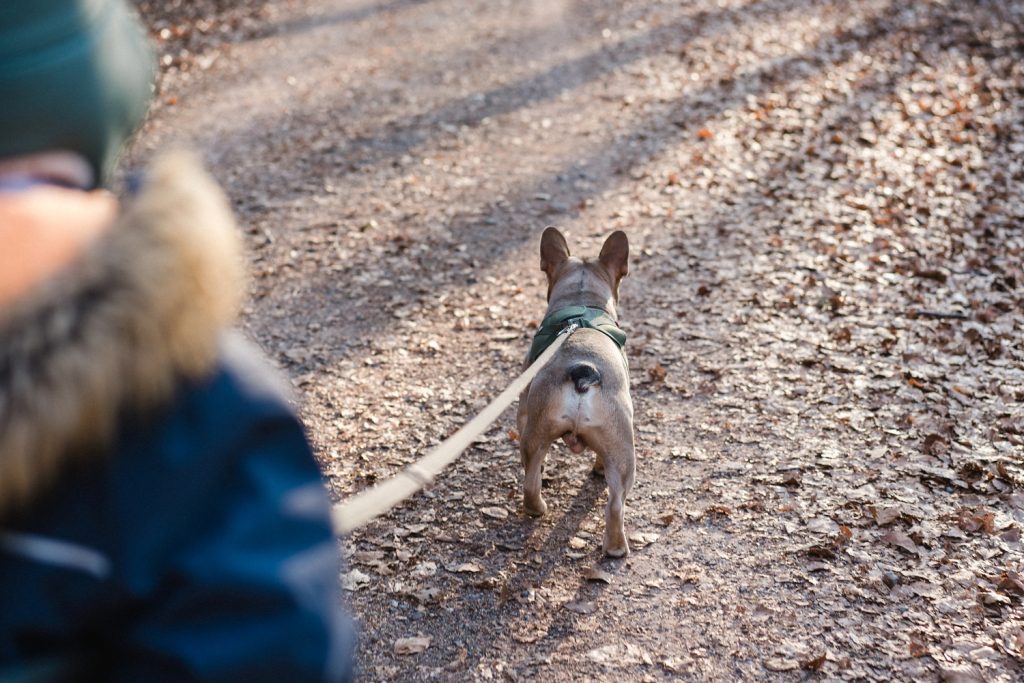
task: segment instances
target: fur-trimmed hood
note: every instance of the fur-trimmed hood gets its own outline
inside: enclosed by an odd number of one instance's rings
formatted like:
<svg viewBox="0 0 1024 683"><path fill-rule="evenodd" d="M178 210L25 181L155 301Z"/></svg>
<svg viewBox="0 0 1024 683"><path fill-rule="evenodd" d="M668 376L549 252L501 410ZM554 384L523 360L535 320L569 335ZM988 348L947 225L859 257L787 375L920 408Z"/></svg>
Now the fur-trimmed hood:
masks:
<svg viewBox="0 0 1024 683"><path fill-rule="evenodd" d="M196 379L210 371L216 360L218 337L234 316L240 300L243 267L238 236L225 196L191 156L178 153L163 157L152 167L143 190L126 204L116 223L68 268L0 312L0 515L31 501L44 491L67 465L102 453L109 445L120 419L156 410L169 400L181 379Z"/></svg>

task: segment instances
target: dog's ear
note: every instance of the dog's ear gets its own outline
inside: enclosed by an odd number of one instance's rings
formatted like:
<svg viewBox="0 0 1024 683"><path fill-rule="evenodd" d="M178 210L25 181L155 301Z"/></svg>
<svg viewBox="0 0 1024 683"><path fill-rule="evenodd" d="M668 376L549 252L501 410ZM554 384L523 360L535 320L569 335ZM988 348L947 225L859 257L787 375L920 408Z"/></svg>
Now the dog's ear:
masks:
<svg viewBox="0 0 1024 683"><path fill-rule="evenodd" d="M620 279L628 274L628 266L629 246L626 234L622 231L616 231L607 238L601 250L598 261L604 266L611 276L616 290Z"/></svg>
<svg viewBox="0 0 1024 683"><path fill-rule="evenodd" d="M541 270L546 273L550 281L558 267L569 258L570 254L566 240L559 230L552 226L548 226L542 236L540 248L541 264Z"/></svg>

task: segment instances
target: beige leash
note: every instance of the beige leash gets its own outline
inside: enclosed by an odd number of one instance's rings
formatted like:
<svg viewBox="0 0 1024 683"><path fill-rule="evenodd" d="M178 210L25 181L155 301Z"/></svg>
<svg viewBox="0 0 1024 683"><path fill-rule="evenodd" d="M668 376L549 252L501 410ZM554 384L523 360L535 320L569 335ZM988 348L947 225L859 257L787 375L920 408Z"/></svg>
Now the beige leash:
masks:
<svg viewBox="0 0 1024 683"><path fill-rule="evenodd" d="M515 399L578 326L573 323L561 331L556 339L537 359L533 364L477 415L454 434L421 458L393 477L334 506L332 516L335 533L342 535L347 534L386 512L430 484L443 469L450 464L488 428Z"/></svg>

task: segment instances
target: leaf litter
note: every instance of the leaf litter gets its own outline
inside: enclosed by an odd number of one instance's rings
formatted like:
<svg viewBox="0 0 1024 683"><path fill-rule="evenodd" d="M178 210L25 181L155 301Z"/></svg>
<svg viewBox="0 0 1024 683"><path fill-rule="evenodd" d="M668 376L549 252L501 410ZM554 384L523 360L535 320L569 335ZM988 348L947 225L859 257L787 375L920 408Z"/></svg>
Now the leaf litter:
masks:
<svg viewBox="0 0 1024 683"><path fill-rule="evenodd" d="M675 676L709 681L817 674L833 681L1020 680L1024 677L1021 528L1024 524L1024 241L1024 51L1022 2L950 3L724 1L552 3L390 3L342 12L325 0L152 3L140 2L161 51L160 98L128 158L136 161L174 135L198 141L225 187L247 238L253 277L242 325L291 378L322 467L336 500L392 475L457 428L515 375L544 306L545 285L536 265L536 240L544 224L560 224L583 253L595 253L609 230L626 229L631 241L631 271L620 292L636 409L638 469L625 514L634 553L623 561L600 559L604 491L587 463L556 446L545 469L546 518L524 518L515 416L508 414L425 492L344 541L347 604L361 622L360 669L367 680L612 680Z"/></svg>

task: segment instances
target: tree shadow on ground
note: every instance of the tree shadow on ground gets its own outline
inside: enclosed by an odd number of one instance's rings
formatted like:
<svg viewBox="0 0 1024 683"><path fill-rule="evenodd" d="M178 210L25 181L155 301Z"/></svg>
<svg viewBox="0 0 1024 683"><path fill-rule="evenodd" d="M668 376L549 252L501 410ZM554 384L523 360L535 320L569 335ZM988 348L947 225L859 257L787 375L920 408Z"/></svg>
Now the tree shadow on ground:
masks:
<svg viewBox="0 0 1024 683"><path fill-rule="evenodd" d="M820 145L837 130L849 134L857 130L859 122L877 106L892 96L916 67L913 62L905 62L901 70L870 75L856 89L848 104L828 107L828 116L799 132L791 155L772 167L764 185L756 185L730 201L730 211L748 205L755 211L766 198L775 203L775 212L785 214L789 196L801 196L788 190L791 184L805 182L795 178L814 157L806 155L807 145ZM905 24L900 22L898 9L893 14L866 24L818 46L807 54L787 58L778 65L760 69L753 75L739 78L734 92L724 89L718 90L731 102L761 91L763 74L780 75L797 65L811 64L817 70L834 68L860 52L868 50L894 33L927 34L950 24L949 17L936 10L925 23ZM534 528L509 524L507 529L485 531L465 543L466 547L488 558L488 572L515 571L510 586L536 586L565 562L563 556L565 544L589 512L594 508L603 485L591 482L590 487L597 489L578 503L584 507L577 511L575 501L568 514L562 518L538 554L538 568L517 568L514 559L494 561L495 555L487 555L488 544L498 537L511 548L509 552L518 557L519 547L527 547ZM500 610L499 626L507 627L530 615L528 604L499 604L494 596L484 592L479 607L462 615L466 629L486 629L494 626L494 609ZM627 148L603 150L632 166L641 164L671 142L658 141L650 146L644 156L629 158ZM694 228L712 242L729 240L729 233L712 214L709 221ZM544 650L550 653L556 649L558 639L570 637L572 630L571 617L559 618L555 635L545 641ZM707 108L689 113L681 103L673 103L672 115L685 116L695 124L709 116ZM602 163L597 153L583 161L584 167L591 168ZM527 205L526 193L519 203L511 202L510 213ZM675 256L666 254L655 257L669 262ZM582 588L575 599L590 595ZM746 273L752 273L752 264L744 264ZM615 182L615 177L607 177L607 183ZM456 648L452 640L447 647ZM669 138L678 139L677 133Z"/></svg>
<svg viewBox="0 0 1024 683"><path fill-rule="evenodd" d="M379 255L372 268L390 283L389 292L412 301L422 300L422 284L429 281L431 297L482 279L497 264L535 240L541 225L553 222L570 223L582 217L586 200L628 180L631 169L637 168L691 136L707 120L745 102L749 98L777 89L784 83L843 63L896 31L909 30L900 24L897 8L833 36L826 36L802 52L769 62L654 109L617 138L557 171L527 183L502 203L474 207L454 217L442 235L432 234L413 224L408 227L409 239L429 246L427 258L411 264L402 249ZM376 336L395 321L389 309L378 306L364 306L350 299L348 282L366 267L365 262L351 262L312 280L289 304L301 310L321 310L325 299L349 310L347 340L333 348L342 357ZM448 271L438 268L434 253L452 253L458 244L472 245L471 263ZM538 212L535 197L540 193L550 194L552 201L568 208L556 215ZM590 184L584 189L559 179L584 176ZM702 230L718 230L711 226L698 226ZM702 105L694 107L690 104L698 98ZM639 138L645 143L640 148L635 144ZM801 150L793 150L796 162ZM676 122L667 129L667 121Z"/></svg>
<svg viewBox="0 0 1024 683"><path fill-rule="evenodd" d="M318 178L324 175L337 186L342 185L346 177L365 169L390 163L415 149L424 148L445 135L446 128L478 127L483 121L551 100L663 50L666 42L674 44L674 50L683 51L689 39L703 35L708 24L730 29L739 23L755 22L792 4L792 0L751 0L739 7L685 14L676 20L555 65L543 71L497 87L453 99L426 111L374 123L374 130L350 137L343 121L311 119L320 141L333 139L341 141L320 146L312 159L305 145L282 145L264 135L268 131L281 130L286 119L294 129L306 118L317 114L294 108L248 119L245 125L228 134L197 141L200 148L226 151L239 150L239 142L249 143L244 151L246 155L260 154L260 148L252 149L252 141L262 139L274 147L276 165L308 171ZM273 198L277 204L308 197L308 188L297 186L274 188ZM369 81L359 97L374 100L375 81ZM219 162L235 168L245 168L241 160L227 157ZM248 186L261 186L263 177L260 173L242 184Z"/></svg>
<svg viewBox="0 0 1024 683"><path fill-rule="evenodd" d="M432 649L443 659L458 660L464 632L472 631L494 640L529 639L534 628L543 586L551 581L554 571L568 568L574 572L581 571L586 563L601 562L600 535L585 550L586 557L571 559L565 555L569 543L596 509L603 509L605 486L603 478L584 475L583 481L578 481L579 467L574 467L567 473L559 473L545 490L550 512L543 518L531 519L518 510L502 521L486 520L484 526L474 533L458 537L457 544L442 552L444 566L453 567L470 560L487 568L472 579L472 586L467 586L463 575L445 572L441 584L447 597L441 603L458 602L460 629L446 632L430 627L430 613L412 612L409 628L422 630L433 637ZM444 528L455 530L470 527L481 517L478 507L503 501L483 501L462 508L455 519L448 519ZM482 651L465 652L455 673L473 669L487 653ZM572 465L562 453L551 453L548 468ZM447 486L443 483L432 492L434 501L445 500ZM616 573L623 561L605 561L605 569ZM588 599L594 599L603 588L596 585ZM492 480L495 469L487 469L483 480ZM375 535L376 525L366 529L370 537ZM481 480L481 491L487 488ZM513 470L510 465L500 470ZM386 529L387 522L378 525Z"/></svg>
<svg viewBox="0 0 1024 683"><path fill-rule="evenodd" d="M262 30L254 32L250 39L259 39L271 36L285 36L338 25L362 22L377 15L396 12L423 4L427 4L432 0L388 0L384 2L369 2L360 6L352 8L332 11L307 17L292 19L265 26Z"/></svg>

